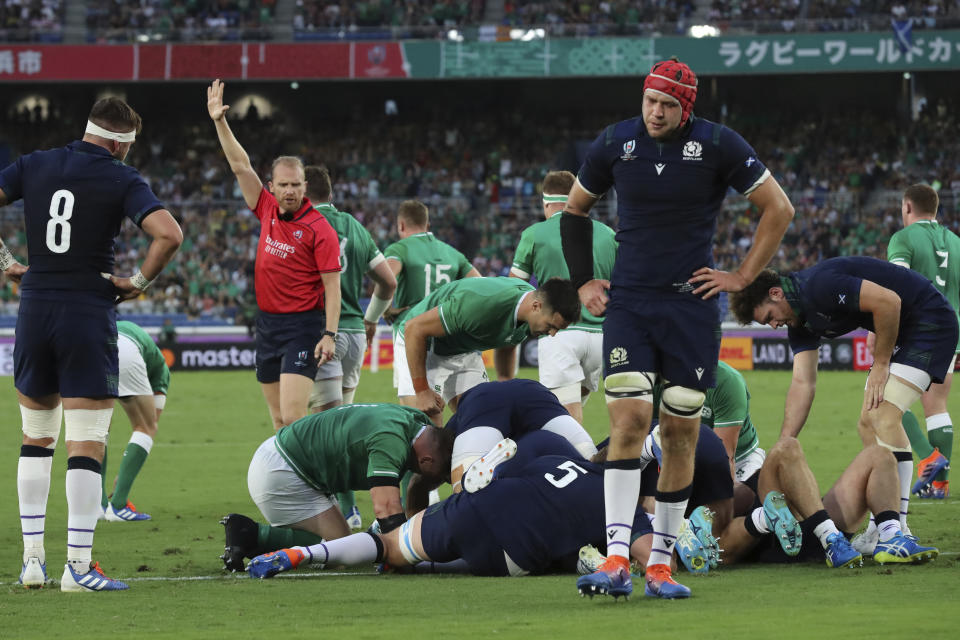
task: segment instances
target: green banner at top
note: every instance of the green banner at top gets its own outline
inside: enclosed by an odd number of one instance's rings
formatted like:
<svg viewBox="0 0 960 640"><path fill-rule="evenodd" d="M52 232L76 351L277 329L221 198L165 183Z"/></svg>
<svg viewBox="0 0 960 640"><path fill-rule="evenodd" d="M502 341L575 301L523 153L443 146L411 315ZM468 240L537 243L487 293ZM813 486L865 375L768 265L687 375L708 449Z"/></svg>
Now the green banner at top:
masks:
<svg viewBox="0 0 960 640"><path fill-rule="evenodd" d="M907 71L960 69L960 31L916 31L909 46L891 32L810 34L778 34L735 37L691 38L676 37L636 38L547 39L503 42L404 42L403 46L412 78L516 78L645 75L654 61L674 55L688 64L700 75L731 75L785 73Z"/></svg>

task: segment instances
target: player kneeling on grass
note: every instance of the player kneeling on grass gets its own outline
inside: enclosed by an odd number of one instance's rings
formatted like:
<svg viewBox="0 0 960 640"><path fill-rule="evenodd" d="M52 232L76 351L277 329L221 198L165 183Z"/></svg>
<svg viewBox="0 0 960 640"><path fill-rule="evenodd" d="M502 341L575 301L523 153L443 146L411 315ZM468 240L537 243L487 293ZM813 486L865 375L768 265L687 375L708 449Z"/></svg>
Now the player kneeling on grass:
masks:
<svg viewBox="0 0 960 640"><path fill-rule="evenodd" d="M164 407L171 374L162 352L147 332L137 325L128 321L118 321L119 382L118 399L129 419L133 430L130 440L124 452L112 493L109 498L106 483L107 454L105 450L102 466L103 487L101 501L104 517L108 521L137 521L150 520L152 516L137 511L128 498L133 483L150 453L157 431L159 418Z"/></svg>
<svg viewBox="0 0 960 640"><path fill-rule="evenodd" d="M579 550L586 541L600 543L603 536L603 471L601 466L586 461L559 435L541 431L528 434L519 442L519 451L530 450L530 456L519 456L497 468L496 481L477 493L457 493L417 514L398 529L386 534L361 533L307 547L296 547L257 557L249 565L250 576L264 578L292 569L305 562L345 565L385 562L393 568L410 567L422 562L447 563L459 560L471 574L486 576L516 576L561 570L572 571L577 563ZM632 546L640 549L645 541L649 549L652 532L644 510L638 505L634 515ZM554 440L549 446L525 446L538 439ZM566 455L539 455L557 450L566 451ZM612 596L627 595L619 592L609 592Z"/></svg>
<svg viewBox="0 0 960 640"><path fill-rule="evenodd" d="M250 495L269 524L259 524L246 516L231 514L224 518L226 544L223 559L227 570L243 570L243 558L299 544L313 544L346 536L351 532L334 496L338 492L369 489L375 515L382 531L389 532L406 522L399 489L400 479L408 470L421 474L429 490L448 480L452 440L444 430L434 427L427 415L411 407L387 404L350 404L302 418L287 426L261 444L251 461L247 477Z"/></svg>

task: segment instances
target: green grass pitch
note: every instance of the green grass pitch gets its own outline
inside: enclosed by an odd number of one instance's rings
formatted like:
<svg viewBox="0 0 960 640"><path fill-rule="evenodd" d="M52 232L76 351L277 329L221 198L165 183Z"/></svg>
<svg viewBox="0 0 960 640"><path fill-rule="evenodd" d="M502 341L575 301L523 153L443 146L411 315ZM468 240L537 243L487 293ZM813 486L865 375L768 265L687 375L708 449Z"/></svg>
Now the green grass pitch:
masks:
<svg viewBox="0 0 960 640"><path fill-rule="evenodd" d="M724 568L697 579L681 570L678 578L694 590L689 601L655 601L636 594L629 602L578 598L572 576L499 579L444 576L377 576L369 570L320 573L262 581L221 573L222 515L234 511L260 517L246 490L246 470L253 451L271 432L267 411L252 371L175 373L155 447L130 495L132 500L155 519L142 523L99 523L93 554L111 576L130 580L131 590L121 593L61 594L57 587L30 592L16 585L22 550L16 493L16 462L20 440L20 418L10 377L0 402L7 424L0 448L0 510L7 523L0 536L0 638L102 637L201 638L400 638L465 637L582 638L614 635L713 638L868 638L953 637L960 623L956 592L960 583L960 498L911 502L911 527L923 542L938 545L943 555L927 566L882 568L868 559L861 570L830 570L822 563L799 566L749 566ZM824 491L860 447L855 426L865 375L823 372L812 415L799 439ZM789 372L746 372L762 446L769 447L777 437ZM46 529L48 572L58 581L65 558L64 454L61 447L55 458ZM390 401L393 396L390 370L362 375L357 401ZM131 429L124 414L117 408L110 445L110 479L114 476ZM607 433L607 418L602 396L595 394L586 410L588 428L598 439ZM357 494L366 520L370 517L369 497ZM960 417L960 399L951 400L951 414ZM525 369L520 375L535 377L535 371Z"/></svg>

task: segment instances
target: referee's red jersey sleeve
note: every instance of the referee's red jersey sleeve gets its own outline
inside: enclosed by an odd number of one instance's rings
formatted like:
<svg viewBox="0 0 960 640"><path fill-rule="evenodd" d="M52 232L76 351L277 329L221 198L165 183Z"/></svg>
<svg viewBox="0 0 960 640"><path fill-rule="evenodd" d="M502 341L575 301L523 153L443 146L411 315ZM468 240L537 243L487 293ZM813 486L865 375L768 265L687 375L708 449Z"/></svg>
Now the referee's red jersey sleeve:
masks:
<svg viewBox="0 0 960 640"><path fill-rule="evenodd" d="M317 268L320 273L334 272L341 270L339 239L335 231L324 217L316 226L315 231L314 256Z"/></svg>
<svg viewBox="0 0 960 640"><path fill-rule="evenodd" d="M273 212L277 210L278 204L274 196L263 186L256 206L253 210L258 219L262 221Z"/></svg>

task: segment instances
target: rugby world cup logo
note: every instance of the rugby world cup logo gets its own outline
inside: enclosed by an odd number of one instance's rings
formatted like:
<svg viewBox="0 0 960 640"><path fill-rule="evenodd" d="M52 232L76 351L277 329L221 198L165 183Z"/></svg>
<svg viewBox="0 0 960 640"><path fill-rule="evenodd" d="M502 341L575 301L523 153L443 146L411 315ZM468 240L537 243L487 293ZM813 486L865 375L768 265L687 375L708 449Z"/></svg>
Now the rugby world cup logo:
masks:
<svg viewBox="0 0 960 640"><path fill-rule="evenodd" d="M301 230L297 230L295 231L294 231L293 235L295 239L299 240L301 239L303 235L303 231Z"/></svg>
<svg viewBox="0 0 960 640"><path fill-rule="evenodd" d="M622 160L627 161L637 158L632 153L635 149L636 145L636 141L632 139L624 143L623 148L624 153L621 157Z"/></svg>

